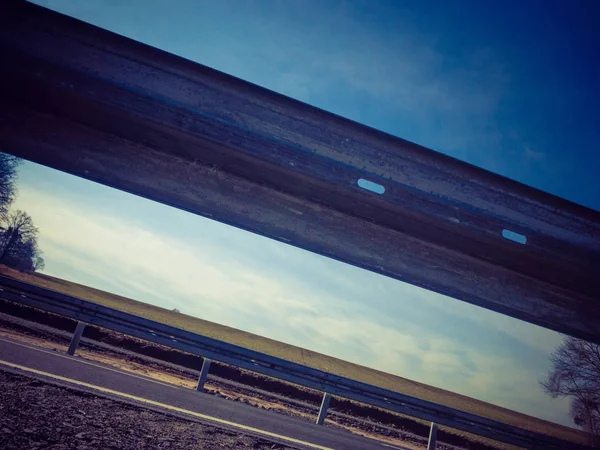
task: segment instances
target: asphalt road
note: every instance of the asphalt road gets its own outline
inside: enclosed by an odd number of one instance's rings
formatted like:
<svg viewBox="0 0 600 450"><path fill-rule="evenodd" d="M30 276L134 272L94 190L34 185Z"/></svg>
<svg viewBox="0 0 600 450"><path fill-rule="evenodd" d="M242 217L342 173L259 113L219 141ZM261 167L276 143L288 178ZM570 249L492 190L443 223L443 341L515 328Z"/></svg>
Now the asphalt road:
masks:
<svg viewBox="0 0 600 450"><path fill-rule="evenodd" d="M118 370L100 363L86 361L76 356L72 357L53 351L42 349L5 338L0 338L0 369L22 372L27 375L80 389L94 392L100 395L150 407L155 410L164 410L204 422L250 434L261 435L267 439L301 448L325 448L355 450L360 450L400 448L355 435L347 431L314 424L307 421L285 416L271 411L258 409L249 405L213 396Z"/></svg>

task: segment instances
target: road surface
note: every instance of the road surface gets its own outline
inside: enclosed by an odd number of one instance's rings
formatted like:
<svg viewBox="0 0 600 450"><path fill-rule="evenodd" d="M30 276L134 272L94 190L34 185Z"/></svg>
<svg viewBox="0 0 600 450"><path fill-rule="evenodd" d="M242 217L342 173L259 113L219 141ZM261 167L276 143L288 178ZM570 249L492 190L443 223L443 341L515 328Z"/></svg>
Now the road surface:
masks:
<svg viewBox="0 0 600 450"><path fill-rule="evenodd" d="M310 449L387 450L400 447L393 446L352 434L347 431L314 424L307 421L260 409L245 404L224 399L119 370L99 363L86 361L76 356L71 357L61 353L39 348L6 338L0 338L0 370L4 369L18 372L41 379L87 391L103 396L176 414L190 419L249 434L257 435L287 445Z"/></svg>

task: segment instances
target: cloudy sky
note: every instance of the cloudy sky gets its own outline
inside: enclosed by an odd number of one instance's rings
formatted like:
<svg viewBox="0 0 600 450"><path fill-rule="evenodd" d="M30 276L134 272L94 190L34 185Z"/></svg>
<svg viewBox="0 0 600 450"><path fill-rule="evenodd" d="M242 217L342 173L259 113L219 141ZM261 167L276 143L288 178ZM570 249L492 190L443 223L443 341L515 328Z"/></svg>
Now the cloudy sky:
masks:
<svg viewBox="0 0 600 450"><path fill-rule="evenodd" d="M600 54L600 37L594 29L600 12L593 2L577 1L575 10L568 2L463 2L463 8L454 8L461 2L227 1L173 1L47 0L38 3L437 150L596 209L600 209L600 183L596 182L598 166L600 79L596 54ZM559 334L161 205L26 162L21 168L16 206L30 213L41 232L40 241L48 273L363 364L553 421L569 425L568 401L548 399L536 383L549 369L548 356L562 340Z"/></svg>

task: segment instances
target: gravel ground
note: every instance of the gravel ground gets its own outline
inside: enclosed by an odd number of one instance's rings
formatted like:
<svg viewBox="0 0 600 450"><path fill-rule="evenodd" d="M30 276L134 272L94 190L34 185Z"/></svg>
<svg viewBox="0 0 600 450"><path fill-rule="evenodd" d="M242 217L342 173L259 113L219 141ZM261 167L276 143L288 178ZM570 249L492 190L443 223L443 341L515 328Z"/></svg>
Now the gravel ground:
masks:
<svg viewBox="0 0 600 450"><path fill-rule="evenodd" d="M186 420L73 389L52 385L36 379L0 370L0 447L4 449L73 449L80 450L103 449L215 449L231 448L264 449L284 449L291 448L259 438Z"/></svg>

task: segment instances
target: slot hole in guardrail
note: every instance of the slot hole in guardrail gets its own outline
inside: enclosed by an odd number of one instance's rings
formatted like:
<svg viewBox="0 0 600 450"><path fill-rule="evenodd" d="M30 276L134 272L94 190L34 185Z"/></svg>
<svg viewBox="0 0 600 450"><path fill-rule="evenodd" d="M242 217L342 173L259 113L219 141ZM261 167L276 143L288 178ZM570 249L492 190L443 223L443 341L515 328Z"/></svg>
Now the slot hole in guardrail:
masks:
<svg viewBox="0 0 600 450"><path fill-rule="evenodd" d="M380 195L384 193L385 191L385 187L377 183L361 178L357 181L358 186L362 188L363 189L373 192Z"/></svg>
<svg viewBox="0 0 600 450"><path fill-rule="evenodd" d="M523 245L527 243L527 238L526 236L507 229L503 229L502 231L502 235L504 238Z"/></svg>

